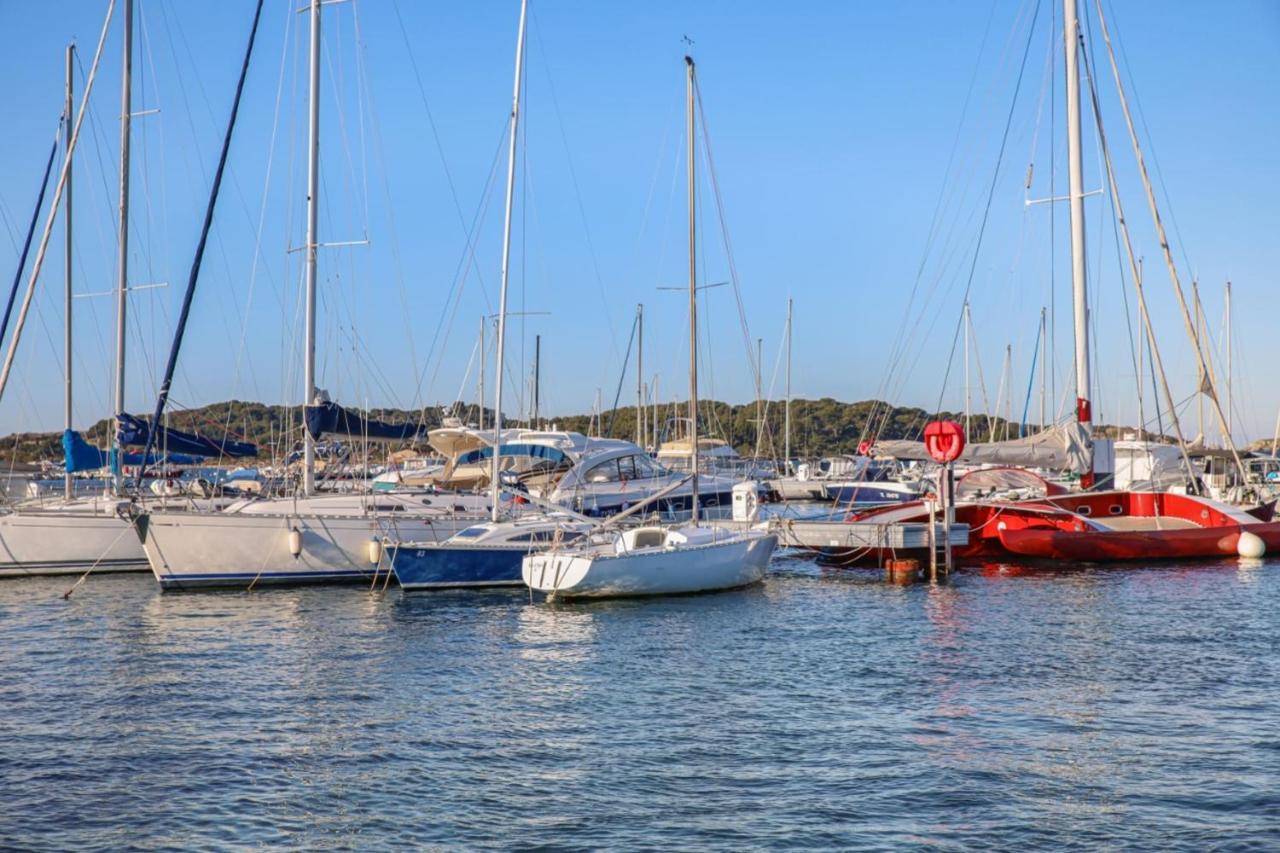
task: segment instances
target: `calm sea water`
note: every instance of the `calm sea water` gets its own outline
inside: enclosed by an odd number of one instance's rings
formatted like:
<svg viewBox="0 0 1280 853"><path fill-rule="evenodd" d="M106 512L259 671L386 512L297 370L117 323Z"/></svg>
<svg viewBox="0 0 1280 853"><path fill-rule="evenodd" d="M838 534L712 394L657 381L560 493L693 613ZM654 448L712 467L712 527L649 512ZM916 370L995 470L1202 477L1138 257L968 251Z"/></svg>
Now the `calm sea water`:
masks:
<svg viewBox="0 0 1280 853"><path fill-rule="evenodd" d="M891 587L874 571L822 570L807 560L779 559L765 586L723 595L554 607L529 601L527 593L372 594L358 587L161 595L148 575L98 576L64 602L65 578L0 583L0 846L75 849L270 846L305 848L436 847L694 849L905 847L1275 849L1280 835L1280 564L1040 571L967 570L943 586Z"/></svg>

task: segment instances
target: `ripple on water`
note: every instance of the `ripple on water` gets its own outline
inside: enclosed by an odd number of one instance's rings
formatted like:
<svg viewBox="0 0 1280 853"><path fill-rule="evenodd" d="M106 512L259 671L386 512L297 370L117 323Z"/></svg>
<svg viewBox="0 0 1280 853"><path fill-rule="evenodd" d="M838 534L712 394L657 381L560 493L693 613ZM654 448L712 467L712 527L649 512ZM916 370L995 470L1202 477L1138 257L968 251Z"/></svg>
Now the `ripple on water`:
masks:
<svg viewBox="0 0 1280 853"><path fill-rule="evenodd" d="M68 602L61 579L26 579L0 584L0 778L8 800L0 824L0 846L68 848L280 846L311 847L718 848L931 846L1025 848L1268 846L1280 845L1280 696L1280 564L1047 571L995 566L963 572L945 586L888 587L875 572L826 569L787 557L764 586L723 595L550 607L519 592L372 595L360 588L164 595L146 575L94 578Z"/></svg>

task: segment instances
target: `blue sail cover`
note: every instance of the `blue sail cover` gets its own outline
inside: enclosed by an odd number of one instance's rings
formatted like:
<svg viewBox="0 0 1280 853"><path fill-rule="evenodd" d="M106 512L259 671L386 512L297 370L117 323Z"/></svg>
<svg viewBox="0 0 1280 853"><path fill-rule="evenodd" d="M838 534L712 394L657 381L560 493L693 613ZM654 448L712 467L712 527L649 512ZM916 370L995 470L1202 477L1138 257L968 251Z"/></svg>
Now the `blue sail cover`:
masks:
<svg viewBox="0 0 1280 853"><path fill-rule="evenodd" d="M197 434L183 432L170 428L160 427L152 443L152 447L163 447L172 453L206 457L225 456L235 458L257 456L257 448L254 444L223 439L219 440ZM125 413L117 415L119 424L118 439L122 446L146 446L151 428L147 421Z"/></svg>
<svg viewBox="0 0 1280 853"><path fill-rule="evenodd" d="M536 444L509 444L501 446L500 455L504 457L513 457L520 456L544 459L558 464L565 461L567 457L561 450L546 445ZM473 464L493 457L493 450L491 446L477 449L460 455L457 459L457 464L462 465Z"/></svg>
<svg viewBox="0 0 1280 853"><path fill-rule="evenodd" d="M359 412L345 408L335 403L327 401L320 404L308 405L305 410L306 426L312 438L317 441L324 435L344 435L374 440L405 441L425 437L427 430L425 426L413 423L391 424L364 417Z"/></svg>
<svg viewBox="0 0 1280 853"><path fill-rule="evenodd" d="M64 430L62 438L65 469L69 474L111 467L111 451L105 451L87 443L78 431ZM155 454L148 454L146 465L151 465L162 461L169 464L186 465L198 464L205 457L183 454L169 454L162 459ZM142 463L142 453L125 453L122 464L137 465Z"/></svg>

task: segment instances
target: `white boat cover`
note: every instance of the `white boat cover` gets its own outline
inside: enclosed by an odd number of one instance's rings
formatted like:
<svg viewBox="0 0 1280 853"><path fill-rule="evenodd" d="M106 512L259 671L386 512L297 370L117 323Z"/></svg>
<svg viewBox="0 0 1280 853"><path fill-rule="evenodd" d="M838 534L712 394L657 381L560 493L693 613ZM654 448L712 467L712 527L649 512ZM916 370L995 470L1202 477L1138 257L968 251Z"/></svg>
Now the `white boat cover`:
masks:
<svg viewBox="0 0 1280 853"><path fill-rule="evenodd" d="M1086 428L1077 421L1058 425L1034 435L1002 442L968 444L958 461L968 463L1042 468L1083 474L1091 470L1092 458L1092 440ZM872 449L872 455L905 460L930 461L930 457L923 442L903 440L885 440L876 442Z"/></svg>

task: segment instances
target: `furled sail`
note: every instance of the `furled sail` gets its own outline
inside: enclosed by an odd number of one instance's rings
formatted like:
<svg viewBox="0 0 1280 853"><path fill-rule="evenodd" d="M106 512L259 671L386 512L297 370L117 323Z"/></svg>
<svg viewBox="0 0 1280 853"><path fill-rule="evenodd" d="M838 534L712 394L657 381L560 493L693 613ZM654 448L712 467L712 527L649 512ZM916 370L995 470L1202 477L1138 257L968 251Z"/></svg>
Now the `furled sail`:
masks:
<svg viewBox="0 0 1280 853"><path fill-rule="evenodd" d="M87 443L79 432L74 430L64 430L62 440L65 470L69 473L92 471L110 467L112 453ZM159 462L180 465L189 465L198 464L205 456L171 453L162 458L153 453L146 456L146 464L150 465ZM142 463L143 457L141 453L125 453L123 459L123 465L137 465Z"/></svg>
<svg viewBox="0 0 1280 853"><path fill-rule="evenodd" d="M124 446L163 447L169 452L204 457L215 457L222 456L236 458L257 456L257 448L254 444L223 439L217 439L194 433L189 433L162 426L152 438L151 425L145 420L122 412L118 417L118 441Z"/></svg>
<svg viewBox="0 0 1280 853"><path fill-rule="evenodd" d="M405 441L426 437L427 431L425 425L414 423L391 424L365 417L357 411L345 408L326 399L306 407L305 415L307 429L313 439L318 440L324 435L343 435L381 441Z"/></svg>
<svg viewBox="0 0 1280 853"><path fill-rule="evenodd" d="M1085 426L1075 421L1055 426L1034 435L1002 442L973 443L966 446L958 461L967 463L1035 467L1078 473L1085 473L1091 471L1092 441ZM875 443L872 449L874 455L906 460L929 461L931 458L922 442L903 440L882 440Z"/></svg>

